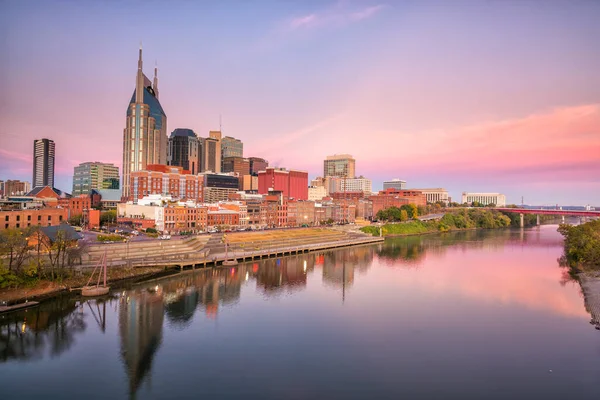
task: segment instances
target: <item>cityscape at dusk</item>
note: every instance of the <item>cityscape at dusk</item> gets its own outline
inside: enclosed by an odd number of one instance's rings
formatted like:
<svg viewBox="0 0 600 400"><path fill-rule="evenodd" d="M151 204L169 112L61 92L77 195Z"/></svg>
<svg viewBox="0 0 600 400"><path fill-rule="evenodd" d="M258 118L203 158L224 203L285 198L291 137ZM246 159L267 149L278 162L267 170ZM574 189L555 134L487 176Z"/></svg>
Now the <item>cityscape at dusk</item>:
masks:
<svg viewBox="0 0 600 400"><path fill-rule="evenodd" d="M313 0L203 1L0 0L0 83L0 377L0 398L221 399L487 399L600 399L600 43L600 0Z"/></svg>
<svg viewBox="0 0 600 400"><path fill-rule="evenodd" d="M150 8L138 3L81 2L6 2L0 19L9 40L3 42L4 58L0 172L3 178L29 180L31 169L31 142L43 137L56 141L56 188L71 191L73 168L83 161L101 161L122 165L122 136L124 112L133 88L138 44L143 41L145 69L149 77L157 61L162 105L168 117L167 134L176 128L190 128L202 136L222 125L223 134L243 140L246 154L267 158L271 165L306 170L311 178L320 174L322 160L329 154L352 153L361 174L372 179L374 191L380 189L384 180L401 177L412 187L445 187L454 198L463 191L504 192L509 203L541 204L594 205L599 197L600 131L600 57L594 47L600 34L598 2L549 2L542 7L534 2L456 2L450 7L441 2L263 2L243 4L179 2L177 7L155 2Z"/></svg>

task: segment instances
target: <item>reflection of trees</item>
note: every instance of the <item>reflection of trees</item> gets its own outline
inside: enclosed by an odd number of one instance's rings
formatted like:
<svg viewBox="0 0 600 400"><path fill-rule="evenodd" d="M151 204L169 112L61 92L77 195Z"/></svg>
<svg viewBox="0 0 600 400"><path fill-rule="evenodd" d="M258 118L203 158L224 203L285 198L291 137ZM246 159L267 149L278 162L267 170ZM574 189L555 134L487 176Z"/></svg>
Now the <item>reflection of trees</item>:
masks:
<svg viewBox="0 0 600 400"><path fill-rule="evenodd" d="M323 257L323 282L335 286L340 286L353 283L355 270L365 274L372 264L373 257L375 250L373 246L359 246L325 253Z"/></svg>
<svg viewBox="0 0 600 400"><path fill-rule="evenodd" d="M43 303L36 307L28 310L9 314L0 323L0 360L4 362L14 359L27 360L41 358L47 350L50 356L58 356L70 349L75 342L77 334L85 331L87 326L85 322L83 313L77 311L75 298L62 297L50 302Z"/></svg>
<svg viewBox="0 0 600 400"><path fill-rule="evenodd" d="M377 253L380 260L385 264L391 266L418 266L424 259L426 251L432 247L430 243L424 243L422 237L418 236L410 236L412 237L400 238L391 240L378 248Z"/></svg>

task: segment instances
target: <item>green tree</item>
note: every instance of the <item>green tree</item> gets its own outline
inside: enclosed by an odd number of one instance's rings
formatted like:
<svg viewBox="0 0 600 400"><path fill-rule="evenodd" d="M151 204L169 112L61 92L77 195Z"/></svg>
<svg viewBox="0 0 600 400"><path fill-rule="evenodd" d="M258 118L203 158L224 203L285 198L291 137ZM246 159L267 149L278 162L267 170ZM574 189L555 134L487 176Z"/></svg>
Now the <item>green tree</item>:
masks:
<svg viewBox="0 0 600 400"><path fill-rule="evenodd" d="M18 271L27 257L30 248L28 244L27 231L25 230L13 228L8 228L0 232L0 255L8 258L8 272Z"/></svg>
<svg viewBox="0 0 600 400"><path fill-rule="evenodd" d="M400 211L401 215L400 217L400 221L407 221L409 219L407 211L403 209L403 210Z"/></svg>
<svg viewBox="0 0 600 400"><path fill-rule="evenodd" d="M116 223L117 218L116 211L114 210L111 210L107 211L101 212L100 217L100 225L103 226L111 224Z"/></svg>
<svg viewBox="0 0 600 400"><path fill-rule="evenodd" d="M80 226L82 221L82 215L80 214L70 217L68 223L72 226Z"/></svg>

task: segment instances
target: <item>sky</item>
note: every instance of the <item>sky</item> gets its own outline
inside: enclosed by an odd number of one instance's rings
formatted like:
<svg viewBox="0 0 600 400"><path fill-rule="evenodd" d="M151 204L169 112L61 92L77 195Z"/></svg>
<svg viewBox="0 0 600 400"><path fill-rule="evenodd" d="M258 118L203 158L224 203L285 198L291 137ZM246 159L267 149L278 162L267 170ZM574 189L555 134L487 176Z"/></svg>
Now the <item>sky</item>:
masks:
<svg viewBox="0 0 600 400"><path fill-rule="evenodd" d="M373 190L381 189L383 180L401 178L412 188L443 187L457 200L463 191L504 193L510 203L548 205L600 205L600 2L596 1L318 1L209 1L195 2L16 1L0 0L0 179L31 180L33 139L45 137L56 141L56 187L70 192L74 165L88 161L122 163L122 139L127 106L134 89L139 44L143 43L144 71L149 78L158 64L160 99L168 118L167 131L188 127L204 138L222 122L222 133L244 141L244 155L267 158L271 165L308 171L310 179L321 174L326 155L349 153L355 157L357 173L373 180Z"/></svg>

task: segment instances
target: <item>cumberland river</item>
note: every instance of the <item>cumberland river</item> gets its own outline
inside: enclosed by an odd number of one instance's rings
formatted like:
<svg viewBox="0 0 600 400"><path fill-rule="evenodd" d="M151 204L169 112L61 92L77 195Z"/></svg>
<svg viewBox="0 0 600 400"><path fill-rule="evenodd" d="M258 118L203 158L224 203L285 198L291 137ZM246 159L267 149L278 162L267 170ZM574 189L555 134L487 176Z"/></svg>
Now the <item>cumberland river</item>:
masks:
<svg viewBox="0 0 600 400"><path fill-rule="evenodd" d="M591 326L580 289L558 266L562 242L555 225L523 230L474 231L393 239L382 244L268 260L222 269L191 272L116 290L106 302L69 297L46 302L25 312L0 316L0 398L82 398L195 399L199 398L296 399L600 399L600 333Z"/></svg>

